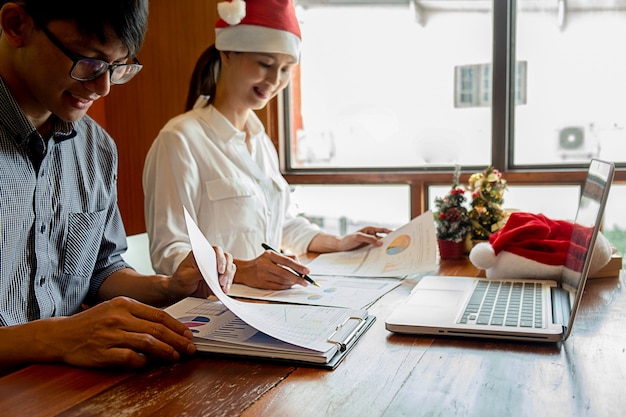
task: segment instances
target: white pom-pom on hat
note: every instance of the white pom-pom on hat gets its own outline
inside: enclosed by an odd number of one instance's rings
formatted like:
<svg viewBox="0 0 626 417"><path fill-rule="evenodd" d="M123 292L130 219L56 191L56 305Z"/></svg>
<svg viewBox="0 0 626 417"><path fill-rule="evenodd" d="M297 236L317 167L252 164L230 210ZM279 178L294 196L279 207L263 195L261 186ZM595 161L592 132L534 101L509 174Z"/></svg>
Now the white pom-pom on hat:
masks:
<svg viewBox="0 0 626 417"><path fill-rule="evenodd" d="M492 246L487 242L482 242L475 245L470 252L469 258L473 265L480 269L486 270L493 267L496 263L497 258L494 250Z"/></svg>
<svg viewBox="0 0 626 417"><path fill-rule="evenodd" d="M245 2L241 0L222 1L218 5L218 10L220 17L216 23L215 28L216 33L215 46L219 51L249 52L256 53L278 53L291 55L297 63L300 57L301 41L301 32L293 0L249 0Z"/></svg>
<svg viewBox="0 0 626 417"><path fill-rule="evenodd" d="M217 4L217 8L220 18L230 25L237 25L242 21L246 14L246 5L244 0L233 0L231 1L224 1Z"/></svg>

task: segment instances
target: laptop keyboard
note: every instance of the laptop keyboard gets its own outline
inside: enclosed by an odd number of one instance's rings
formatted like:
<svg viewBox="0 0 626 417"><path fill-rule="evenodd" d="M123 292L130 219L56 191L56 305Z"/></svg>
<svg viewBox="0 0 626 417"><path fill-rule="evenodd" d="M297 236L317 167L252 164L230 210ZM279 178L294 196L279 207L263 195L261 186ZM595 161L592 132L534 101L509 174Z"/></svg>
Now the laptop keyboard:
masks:
<svg viewBox="0 0 626 417"><path fill-rule="evenodd" d="M543 317L542 286L538 283L513 282L501 281L479 281L474 290L459 323L468 324L490 325L533 328L543 328Z"/></svg>

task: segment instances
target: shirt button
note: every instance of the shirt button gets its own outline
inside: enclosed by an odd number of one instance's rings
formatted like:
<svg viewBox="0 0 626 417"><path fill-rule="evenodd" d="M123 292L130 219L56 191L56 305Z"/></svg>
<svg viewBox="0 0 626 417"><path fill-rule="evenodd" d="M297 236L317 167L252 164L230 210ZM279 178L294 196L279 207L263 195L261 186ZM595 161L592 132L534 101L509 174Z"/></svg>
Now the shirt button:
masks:
<svg viewBox="0 0 626 417"><path fill-rule="evenodd" d="M45 233L46 229L46 225L44 224L42 224L40 228L40 231L42 234Z"/></svg>
<svg viewBox="0 0 626 417"><path fill-rule="evenodd" d="M44 286L46 281L46 277L44 276L40 276L40 280L39 284L40 286Z"/></svg>

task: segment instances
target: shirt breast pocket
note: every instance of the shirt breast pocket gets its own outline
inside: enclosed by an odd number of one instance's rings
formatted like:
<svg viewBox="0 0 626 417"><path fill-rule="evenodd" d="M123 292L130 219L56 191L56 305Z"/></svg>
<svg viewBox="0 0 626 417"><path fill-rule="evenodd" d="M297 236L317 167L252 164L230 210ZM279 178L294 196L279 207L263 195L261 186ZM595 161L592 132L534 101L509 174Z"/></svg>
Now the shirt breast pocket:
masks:
<svg viewBox="0 0 626 417"><path fill-rule="evenodd" d="M218 201L237 198L238 197L249 197L255 194L254 185L251 179L245 178L225 178L221 179L206 182L206 189L209 200L214 201Z"/></svg>
<svg viewBox="0 0 626 417"><path fill-rule="evenodd" d="M214 219L212 223L218 233L227 232L233 228L244 229L258 227L258 223L259 213L263 213L265 204L262 198L259 197L260 191L250 178L225 178L206 182L205 183L208 207L210 207L210 216Z"/></svg>
<svg viewBox="0 0 626 417"><path fill-rule="evenodd" d="M63 263L63 270L65 274L77 276L88 277L92 275L97 260L104 231L106 215L106 210L84 213L70 213L68 219L68 230L65 255Z"/></svg>

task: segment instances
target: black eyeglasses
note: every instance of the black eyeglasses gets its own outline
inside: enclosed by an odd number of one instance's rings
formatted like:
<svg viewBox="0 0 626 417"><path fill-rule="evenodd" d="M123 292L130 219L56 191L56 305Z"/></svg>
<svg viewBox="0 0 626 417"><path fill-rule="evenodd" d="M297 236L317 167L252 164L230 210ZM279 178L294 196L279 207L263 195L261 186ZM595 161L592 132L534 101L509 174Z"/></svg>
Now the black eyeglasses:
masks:
<svg viewBox="0 0 626 417"><path fill-rule="evenodd" d="M37 25L54 45L73 62L69 75L73 79L79 81L90 81L96 79L106 72L110 71L110 83L118 85L130 81L143 67L136 57L132 58L133 63L127 64L111 64L102 60L81 56L69 50L43 25Z"/></svg>

